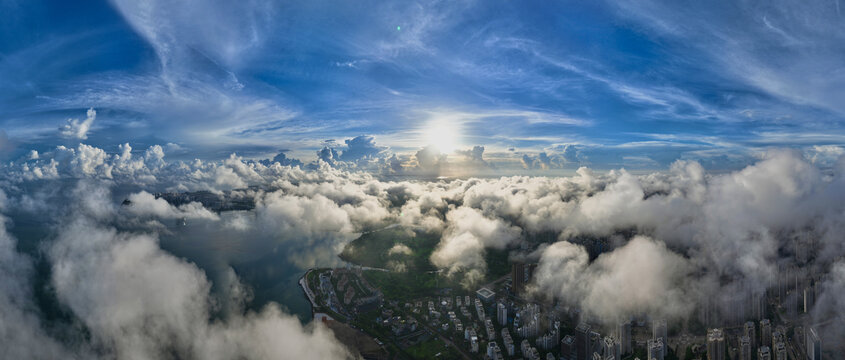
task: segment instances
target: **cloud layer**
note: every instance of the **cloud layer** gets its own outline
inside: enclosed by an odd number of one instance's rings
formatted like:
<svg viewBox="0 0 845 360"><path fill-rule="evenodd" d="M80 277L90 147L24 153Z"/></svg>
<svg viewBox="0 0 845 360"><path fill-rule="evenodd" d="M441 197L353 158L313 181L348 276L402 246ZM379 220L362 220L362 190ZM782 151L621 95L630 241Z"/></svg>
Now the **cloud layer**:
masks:
<svg viewBox="0 0 845 360"><path fill-rule="evenodd" d="M339 359L351 357L349 351L337 342L325 327L314 325L302 326L298 319L282 312L276 304L268 305L258 312L243 311L242 285L236 280L224 294L229 299L221 299L211 294L211 284L203 271L196 266L161 249L156 231L121 231L109 224L125 221L108 194L109 184L82 179L73 192L71 205L62 209L71 211L59 223L61 229L56 238L44 241L50 268L50 285L58 302L67 309L77 324L64 331L76 332L81 326L87 335L73 334L56 338L46 331L33 300L29 282L33 275L31 261L14 249L14 240L4 231L0 235L4 277L0 303L3 329L1 339L5 354L21 358L58 357L152 359L177 357L182 358L225 359L241 357L264 359L295 358ZM129 210L128 217L145 216L168 218L187 210L147 199L151 195L141 192L130 197L142 210ZM200 217L212 221L218 220L205 210ZM230 309L220 309L221 304L229 304Z"/></svg>
<svg viewBox="0 0 845 360"><path fill-rule="evenodd" d="M275 344L261 343L264 329L283 329L305 344L333 341L321 328L303 328L272 305L258 312L231 311L247 301L239 281L230 281L223 299L210 292L211 283L201 269L160 249L157 238L168 229L161 222L176 219L205 222L239 238L266 238L285 252L291 262L302 268L336 263L339 251L360 233L396 223L441 236L430 261L471 288L483 279L488 269L484 254L492 249L509 251L512 257L539 263L530 293L540 299L556 299L581 309L589 319L612 322L621 317L644 314L682 320L722 323L754 316L753 300L767 290L782 288L783 277L798 274L821 289L814 317L830 316L841 293L844 247L839 236L845 228L845 168L841 159L833 168L819 168L810 157L792 150L772 150L755 164L734 172L708 174L698 162L676 161L668 171L637 175L621 170L599 173L583 167L572 177L514 177L431 180L389 180L373 174L334 167L325 162L299 167L268 161L248 161L234 154L221 162L168 162L162 147L153 146L136 156L126 144L117 155L81 143L76 149L62 148L8 164L4 173L5 204L23 212L55 214L62 229L54 239L45 239L55 295L93 336L84 346L70 346L42 330L37 307L15 305L28 298L26 256L6 250L10 286L5 291L9 316L26 323L32 336L56 344L42 351L69 352L91 351L153 358L171 352L191 357L216 353L218 344L230 344L233 352L272 356ZM174 206L150 193L158 191L208 190L224 199L252 198L256 208L223 218L196 202ZM46 205L61 194L42 184L76 182L69 192L68 212ZM111 190L129 186L128 205L115 200ZM835 316L828 333L843 334L845 322ZM325 357L346 356L341 346L329 345ZM794 300L801 288L779 294L781 301ZM109 336L116 332L128 334L118 340ZM204 334L205 342L186 334ZM395 248L393 254L407 253L406 249Z"/></svg>

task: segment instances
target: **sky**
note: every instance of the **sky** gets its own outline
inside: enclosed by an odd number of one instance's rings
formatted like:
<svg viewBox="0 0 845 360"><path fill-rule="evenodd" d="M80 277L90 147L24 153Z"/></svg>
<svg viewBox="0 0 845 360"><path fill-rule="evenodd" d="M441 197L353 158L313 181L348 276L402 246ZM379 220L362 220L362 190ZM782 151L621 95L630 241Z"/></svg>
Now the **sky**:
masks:
<svg viewBox="0 0 845 360"><path fill-rule="evenodd" d="M356 355L320 324L302 322L279 288L298 290L295 282L307 268L338 266L338 253L363 233L396 226L438 238L428 261L467 290L474 290L490 274L486 258L490 251L507 251L509 259L538 264L526 297L580 309L580 319L606 330L635 315L668 320L670 330L690 321L709 327L731 326L764 316L753 307L768 290L771 302L796 310L806 290L817 298L793 324L816 326L830 357L845 352L845 241L845 34L839 1L558 1L266 1L154 0L78 1L0 0L0 349L10 358L192 359L285 358L348 359ZM224 201L255 203L252 210L218 212L199 203L172 204L156 194L206 191ZM391 271L401 272L416 255L405 250L383 254Z"/></svg>
<svg viewBox="0 0 845 360"><path fill-rule="evenodd" d="M541 2L537 1L281 2L255 0L235 2L200 0L176 4L168 1L2 1L0 7L5 17L0 29L0 152L3 160L85 143L115 154L125 142L140 150L156 144L167 147L169 158L220 160L234 153L252 159L271 159L280 152L307 163L323 157L317 151L327 147L346 161L393 157L406 168L420 162L416 153L426 147L437 156L454 162L479 160L500 172L557 168L574 170L583 165L593 168L664 169L677 159L694 159L710 170L738 169L757 160L769 148L794 148L820 160L838 157L845 138L845 26L839 1L729 1L704 3L683 1ZM87 122L89 108L97 113Z"/></svg>

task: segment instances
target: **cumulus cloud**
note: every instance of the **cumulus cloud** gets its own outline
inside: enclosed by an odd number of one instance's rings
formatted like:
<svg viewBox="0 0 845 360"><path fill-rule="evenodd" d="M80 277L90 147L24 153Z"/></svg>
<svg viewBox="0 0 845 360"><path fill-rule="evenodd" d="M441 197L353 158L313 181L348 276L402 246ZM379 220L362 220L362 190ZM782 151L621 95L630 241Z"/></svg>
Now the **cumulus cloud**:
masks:
<svg viewBox="0 0 845 360"><path fill-rule="evenodd" d="M468 284L480 279L486 269L486 264L483 257L486 248L503 249L520 238L520 228L509 225L500 219L486 217L477 209L462 207L448 212L446 217L447 227L439 244L431 256L431 260L434 265L448 270L449 274L464 273L464 279Z"/></svg>
<svg viewBox="0 0 845 360"><path fill-rule="evenodd" d="M402 244L396 244L388 250L388 255L410 255L412 254L412 250L406 245Z"/></svg>
<svg viewBox="0 0 845 360"><path fill-rule="evenodd" d="M610 252L601 255L591 263L586 250L581 246L565 241L555 243L542 250L534 281L534 292L545 296L550 295L569 301L593 316L609 320L621 319L632 314L646 314L663 317L680 318L692 313L695 295L688 287L686 280L692 268L683 257L667 249L665 245L647 237L638 236L626 244Z"/></svg>
<svg viewBox="0 0 845 360"><path fill-rule="evenodd" d="M43 329L41 321L41 316L36 305L33 300L33 289L29 281L34 275L32 260L16 250L17 242L6 230L8 219L0 216L0 279L0 325L0 345L3 349L3 355L12 358L61 358L68 352L62 344L49 336ZM0 191L0 210L4 210L8 201L4 192Z"/></svg>
<svg viewBox="0 0 845 360"><path fill-rule="evenodd" d="M267 160L262 161L261 163L266 166L270 166L274 163L278 163L282 166L301 166L304 164L300 160L293 158L288 158L284 152L279 152L273 159Z"/></svg>
<svg viewBox="0 0 845 360"><path fill-rule="evenodd" d="M325 145L322 149L317 152L318 159L330 165L334 166L337 162L339 160L340 156L336 150Z"/></svg>
<svg viewBox="0 0 845 360"><path fill-rule="evenodd" d="M820 166L831 166L845 153L845 149L839 146L833 145L816 145L807 149L808 156L811 162Z"/></svg>
<svg viewBox="0 0 845 360"><path fill-rule="evenodd" d="M544 151L540 152L535 155L527 154L523 154L520 160L524 169L536 169L545 170L562 168L568 164L577 164L582 162L582 146L567 144L555 146L551 148L551 152Z"/></svg>
<svg viewBox="0 0 845 360"><path fill-rule="evenodd" d="M82 140L87 139L87 135L96 117L96 111L92 108L87 110L86 119L81 121L78 119L68 119L66 124L59 129L60 133L63 137Z"/></svg>
<svg viewBox="0 0 845 360"><path fill-rule="evenodd" d="M87 194L77 202L81 213L99 223L116 216L157 219L189 217L216 219L216 215L198 206L173 206L143 190L130 195L131 206L116 208L102 188L117 184L178 190L211 190L223 196L252 197L256 209L218 222L221 227L248 237L257 233L272 238L298 267L331 264L344 246L362 232L394 223L441 236L430 262L468 285L483 279L487 271L485 256L490 249L502 249L540 264L533 287L538 297L555 297L584 309L589 316L609 320L622 316L646 313L669 318L690 318L705 308L717 318L732 319L748 315L745 300L774 286L792 268L825 280L822 289L838 289L833 270L845 250L840 234L845 230L845 167L841 161L823 169L806 153L772 150L754 164L732 173L708 174L697 161L676 161L668 171L639 175L620 170L601 173L582 167L571 177L518 176L480 179L416 180L387 181L365 172L330 166L326 161L304 168L246 160L235 154L221 161L168 162L161 147L151 147L138 156L126 144L114 155L88 145L40 153L38 159L28 159L5 165L5 184L16 193L7 200L20 208L42 209L35 204L47 202L40 195L20 190L28 180L55 181L82 178L73 194ZM155 244L155 236L140 240L96 222L94 230L110 232L108 244ZM391 248L391 269L401 272L404 247ZM830 294L821 303L837 306Z"/></svg>
<svg viewBox="0 0 845 360"><path fill-rule="evenodd" d="M352 354L332 336L330 331L320 324L301 325L298 319L284 312L272 302L259 311L244 311L242 305L247 291L231 270L223 295L212 295L210 281L199 267L161 249L155 232L120 230L109 225L120 221L110 192L111 182L85 179L77 183L58 206L64 209L56 237L43 243L49 267L49 282L56 300L74 320L74 325L52 324L49 328L62 330L48 332L33 298L31 281L34 269L29 258L15 250L15 240L5 231L5 218L0 224L0 305L0 343L6 355L16 358L101 358L146 359L186 358L211 359L250 358L261 359L296 358L334 359L353 358ZM131 197L145 215L169 217L183 208L169 209L145 192ZM7 202L12 201L0 191L0 210L8 211ZM228 312L220 307L226 304L235 304Z"/></svg>
<svg viewBox="0 0 845 360"><path fill-rule="evenodd" d="M483 154L485 150L484 146L475 146L471 149L465 150L461 150L455 151L465 157L466 157L467 161L471 164L478 166L486 166L490 165L483 159Z"/></svg>
<svg viewBox="0 0 845 360"><path fill-rule="evenodd" d="M347 350L335 340L326 329L318 325L303 328L297 319L283 313L274 305L269 305L259 313L232 315L225 319L208 321L214 304L209 294L211 284L199 268L161 250L154 236L143 234L128 234L99 226L84 219L75 219L67 226L49 252L54 267L52 282L60 301L68 306L90 332L92 345L109 357L137 359L167 358L175 355L181 358L225 359L238 357L255 358L301 358L336 359L349 357Z"/></svg>
<svg viewBox="0 0 845 360"><path fill-rule="evenodd" d="M555 157L551 157L545 152L540 152L535 156L531 156L527 154L524 154L521 159L522 164L524 168L529 169L541 169L545 170L554 168L558 168L562 167L562 163L559 159Z"/></svg>
<svg viewBox="0 0 845 360"><path fill-rule="evenodd" d="M376 145L374 137L366 135L362 135L354 138L345 140L346 148L339 158L344 161L355 161L373 159L378 157L388 148L386 147Z"/></svg>
<svg viewBox="0 0 845 360"><path fill-rule="evenodd" d="M323 147L317 151L317 157L318 161L326 163L330 166L345 169L377 170L384 169L388 171L397 172L401 171L402 166L395 154L391 154L386 146L377 145L374 137L367 135L361 135L353 138L344 140L344 145L340 145L333 140L329 140L325 141ZM313 169L318 168L319 164L312 163L308 166Z"/></svg>
<svg viewBox="0 0 845 360"><path fill-rule="evenodd" d="M181 218L219 220L218 215L210 211L197 202L192 202L177 207L170 204L165 200L154 196L146 191L132 194L127 198L128 202L126 208L129 213L135 216L152 216L164 219L176 219Z"/></svg>
<svg viewBox="0 0 845 360"><path fill-rule="evenodd" d="M446 162L447 154L441 154L437 147L430 145L421 149L415 153L418 168L427 171L437 171Z"/></svg>
<svg viewBox="0 0 845 360"><path fill-rule="evenodd" d="M261 229L282 242L292 242L289 252L289 260L303 268L312 267L319 263L326 264L337 263L337 256L346 244L357 236L359 231L367 225L378 223L390 214L378 201L365 196L356 200L341 192L336 192L327 196L344 197L350 202L340 205L313 188L311 189L301 189L303 194L315 191L305 196L289 195L282 191L267 193L258 200L255 211L258 225Z"/></svg>

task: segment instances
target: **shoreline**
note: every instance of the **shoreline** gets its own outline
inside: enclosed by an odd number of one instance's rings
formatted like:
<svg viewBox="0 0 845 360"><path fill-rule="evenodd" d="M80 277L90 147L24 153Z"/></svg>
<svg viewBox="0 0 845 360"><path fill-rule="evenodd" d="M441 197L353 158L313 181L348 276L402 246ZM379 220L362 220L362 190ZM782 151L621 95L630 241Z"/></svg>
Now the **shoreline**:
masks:
<svg viewBox="0 0 845 360"><path fill-rule="evenodd" d="M307 280L307 276L314 270L313 269L309 269L303 274L298 283L308 299L310 306L310 317L313 321L315 312L314 311L316 304L315 296L308 285Z"/></svg>

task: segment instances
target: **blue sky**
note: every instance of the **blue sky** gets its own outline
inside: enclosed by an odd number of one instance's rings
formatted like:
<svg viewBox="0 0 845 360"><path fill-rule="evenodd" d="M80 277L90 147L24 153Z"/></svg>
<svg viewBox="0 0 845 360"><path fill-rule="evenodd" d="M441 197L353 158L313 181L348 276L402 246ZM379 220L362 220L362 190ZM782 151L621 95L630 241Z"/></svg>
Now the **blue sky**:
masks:
<svg viewBox="0 0 845 360"><path fill-rule="evenodd" d="M280 151L309 162L324 145L354 154L345 140L368 134L373 156L413 161L416 151L433 143L450 158L463 156L453 152L483 145L483 158L501 170L523 166L522 158L537 159L544 152L554 166L572 169L584 164L596 168L664 168L677 159L693 159L714 170L744 166L771 147L791 147L821 159L841 154L845 136L845 22L839 1L726 1L722 2L662 1L445 1L357 2L193 1L30 1L0 0L0 156L7 160L22 156L32 149L42 151L83 142L114 152L126 141L138 150L154 144L167 144L169 158L221 159L233 152L248 158L267 158ZM83 124L89 107L97 113L82 136L61 131L71 118Z"/></svg>

